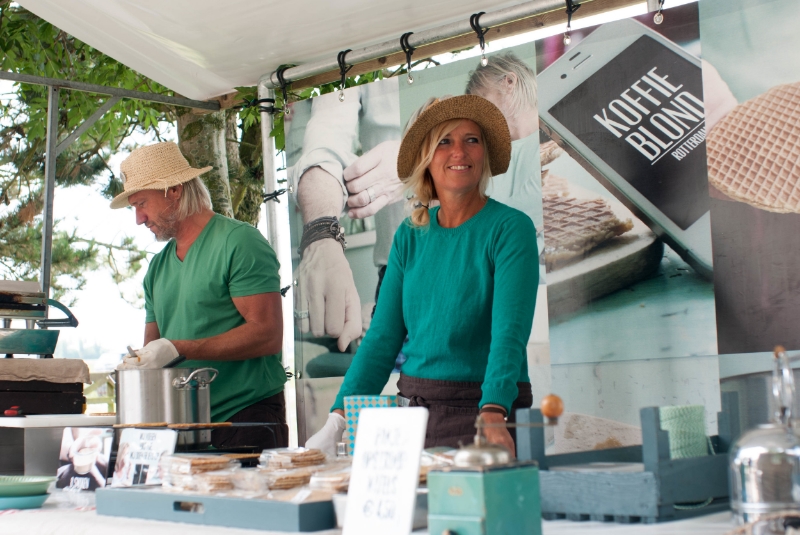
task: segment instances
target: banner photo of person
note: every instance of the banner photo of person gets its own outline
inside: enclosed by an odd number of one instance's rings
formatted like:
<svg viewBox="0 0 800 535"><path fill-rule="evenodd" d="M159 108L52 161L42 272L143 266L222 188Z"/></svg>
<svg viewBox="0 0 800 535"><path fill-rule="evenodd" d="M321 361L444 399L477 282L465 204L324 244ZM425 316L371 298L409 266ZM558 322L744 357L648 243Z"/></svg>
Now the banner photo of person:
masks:
<svg viewBox="0 0 800 535"><path fill-rule="evenodd" d="M500 109L507 121L512 140L511 161L506 173L491 177L486 192L490 198L524 212L535 225L540 252L544 249L536 78L534 73L536 46L532 43L490 54L485 67L477 56L412 72L413 84L403 74L336 92L293 104L285 123L287 174L295 193L290 200L290 226L292 235L296 331L295 365L302 375L298 388L300 443L322 426L359 345L370 326L396 230L411 213L407 190L398 177L397 158L404 129L427 105L450 96L473 94L486 98ZM544 256L530 267L530 278L539 284L531 336L527 345L528 366L535 399L550 392L549 353ZM315 235L341 232L347 245L344 249L338 239L314 239ZM384 393L395 394L399 374L393 372ZM394 372L401 370L406 357L400 350Z"/></svg>
<svg viewBox="0 0 800 535"><path fill-rule="evenodd" d="M653 13L574 31L568 45L561 34L537 42L537 64L542 143L542 180L545 252L553 391L562 396L568 412L557 429L550 451L557 453L641 443L639 408L650 406L704 404L707 432L713 434L720 405L714 283L716 265L712 253L710 204L706 158L706 116L712 113L703 101L703 87L709 72L701 58L697 3L665 10L663 24L654 24Z"/></svg>
<svg viewBox="0 0 800 535"><path fill-rule="evenodd" d="M113 430L109 428L64 428L59 458L60 466L57 472L56 488L74 491L92 491L106 486L109 461L113 439Z"/></svg>
<svg viewBox="0 0 800 535"><path fill-rule="evenodd" d="M701 36L704 58L715 67L716 86L706 88L706 100L717 104L717 113L708 115L708 174L710 185L718 345L721 353L738 355L733 360L747 361L743 353L770 352L779 344L790 350L800 350L800 332L797 319L800 315L800 189L800 35L797 31L797 22L800 18L800 3L774 0L705 0L699 4Z"/></svg>

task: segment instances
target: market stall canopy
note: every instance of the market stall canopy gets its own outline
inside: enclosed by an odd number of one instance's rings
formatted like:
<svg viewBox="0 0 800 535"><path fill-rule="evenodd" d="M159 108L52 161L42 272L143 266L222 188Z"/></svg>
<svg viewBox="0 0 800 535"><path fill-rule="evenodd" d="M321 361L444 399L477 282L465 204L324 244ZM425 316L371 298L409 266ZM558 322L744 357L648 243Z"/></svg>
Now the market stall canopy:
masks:
<svg viewBox="0 0 800 535"><path fill-rule="evenodd" d="M282 64L301 64L336 56L341 49L356 49L378 43L410 31L419 31L468 18L471 14L482 11L492 11L517 4L522 1L460 0L225 0L69 0L18 0L21 5L43 19L135 70L188 98L202 100L232 92L235 87L256 85L261 76L273 71Z"/></svg>

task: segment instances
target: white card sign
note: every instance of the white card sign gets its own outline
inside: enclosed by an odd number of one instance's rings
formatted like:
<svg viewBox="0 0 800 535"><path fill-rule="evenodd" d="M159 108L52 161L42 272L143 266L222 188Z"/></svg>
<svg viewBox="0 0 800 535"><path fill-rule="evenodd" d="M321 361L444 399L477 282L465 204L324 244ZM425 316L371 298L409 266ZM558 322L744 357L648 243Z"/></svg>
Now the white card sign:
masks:
<svg viewBox="0 0 800 535"><path fill-rule="evenodd" d="M127 487L143 485L161 485L161 475L159 469L159 461L162 455L174 453L177 440L177 431L169 429L143 429L129 428L122 431L111 487Z"/></svg>
<svg viewBox="0 0 800 535"><path fill-rule="evenodd" d="M419 407L406 408L365 408L360 412L354 459L349 487L343 535L355 535L367 533L378 533L382 535L408 535L411 531L418 484L420 460L425 438L428 415L427 409Z"/></svg>

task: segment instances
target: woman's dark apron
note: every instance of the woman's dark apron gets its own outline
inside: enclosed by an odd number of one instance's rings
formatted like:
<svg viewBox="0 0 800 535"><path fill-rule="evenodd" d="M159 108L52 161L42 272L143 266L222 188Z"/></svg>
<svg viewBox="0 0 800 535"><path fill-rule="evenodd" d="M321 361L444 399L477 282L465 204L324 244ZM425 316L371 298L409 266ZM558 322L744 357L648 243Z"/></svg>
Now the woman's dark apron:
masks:
<svg viewBox="0 0 800 535"><path fill-rule="evenodd" d="M472 443L475 435L475 424L479 411L478 405L483 395L480 382L459 382L416 378L402 374L398 382L399 395L408 400L408 406L418 406L427 408L429 412L425 444L425 448L441 446L456 447ZM517 386L519 392L507 421L511 423L515 422L515 411L520 408L529 408L533 405L531 382L518 382ZM516 443L516 433L514 428L508 430Z"/></svg>

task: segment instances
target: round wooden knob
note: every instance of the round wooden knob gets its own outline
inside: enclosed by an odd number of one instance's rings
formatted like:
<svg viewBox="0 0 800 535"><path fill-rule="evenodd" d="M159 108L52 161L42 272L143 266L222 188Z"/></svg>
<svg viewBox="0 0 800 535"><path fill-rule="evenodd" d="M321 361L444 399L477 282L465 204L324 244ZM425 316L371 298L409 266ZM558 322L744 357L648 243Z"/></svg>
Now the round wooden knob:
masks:
<svg viewBox="0 0 800 535"><path fill-rule="evenodd" d="M544 417L551 419L556 419L563 414L564 408L563 400L558 395L551 394L544 397L541 402L541 411Z"/></svg>

